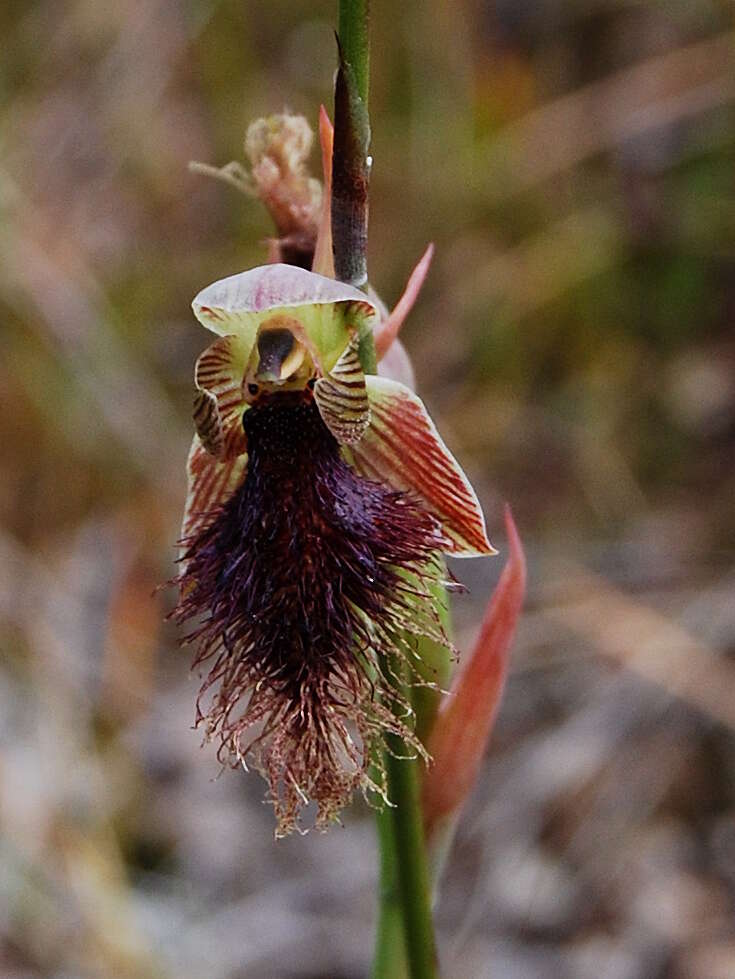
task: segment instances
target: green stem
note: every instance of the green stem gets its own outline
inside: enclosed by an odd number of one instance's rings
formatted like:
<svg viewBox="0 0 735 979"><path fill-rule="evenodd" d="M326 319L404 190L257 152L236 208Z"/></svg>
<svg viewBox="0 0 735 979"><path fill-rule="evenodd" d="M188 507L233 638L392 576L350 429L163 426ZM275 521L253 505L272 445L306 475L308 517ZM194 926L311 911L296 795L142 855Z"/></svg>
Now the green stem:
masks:
<svg viewBox="0 0 735 979"><path fill-rule="evenodd" d="M344 24L345 37L339 39L339 64L335 85L334 138L332 174L332 200L331 211L335 277L361 289L368 289L367 248L370 167L369 160L370 129L367 105L367 87L369 58L368 5L364 0L340 1L340 33ZM360 356L365 370L375 370L374 353L370 367L365 362L366 349L361 349Z"/></svg>
<svg viewBox="0 0 735 979"><path fill-rule="evenodd" d="M397 856L392 811L386 807L376 814L380 854L379 913L375 944L375 952L371 979L408 979L409 975L405 944L402 906L397 877Z"/></svg>
<svg viewBox="0 0 735 979"><path fill-rule="evenodd" d="M366 109L368 105L369 79L369 0L340 0L339 7L338 33L345 61L351 65L355 77L358 93Z"/></svg>
<svg viewBox="0 0 735 979"><path fill-rule="evenodd" d="M431 905L431 888L424 837L420 792L420 759L406 759L406 747L398 736L388 736L384 760L390 804L378 816L381 863L380 903L373 973L373 979L437 979L438 975ZM336 278L367 288L367 239L370 126L367 112L369 77L369 0L339 0L339 22L340 62L335 91L334 149L332 179L332 228ZM376 372L376 361L373 337L361 337L360 358L366 372ZM410 700L409 690L403 690L406 700Z"/></svg>
<svg viewBox="0 0 735 979"><path fill-rule="evenodd" d="M396 892L401 904L406 959L408 963L407 976L411 979L437 979L438 971L431 905L431 885L424 838L420 793L420 759L409 759L394 756L405 752L405 747L399 738L388 736L390 752L385 753L389 797L393 806L385 814L392 825L389 855L393 862ZM402 960L402 951L399 947L393 952L398 968ZM399 979L401 972L388 973L391 979ZM384 953L378 948L376 960Z"/></svg>

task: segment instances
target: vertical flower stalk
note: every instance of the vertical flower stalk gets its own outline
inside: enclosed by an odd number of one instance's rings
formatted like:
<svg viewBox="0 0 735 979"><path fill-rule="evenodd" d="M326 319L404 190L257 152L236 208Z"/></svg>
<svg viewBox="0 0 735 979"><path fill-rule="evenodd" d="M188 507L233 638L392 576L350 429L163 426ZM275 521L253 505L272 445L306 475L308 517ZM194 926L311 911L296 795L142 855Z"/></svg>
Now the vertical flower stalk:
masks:
<svg viewBox="0 0 735 979"><path fill-rule="evenodd" d="M368 280L367 264L368 204L370 165L369 155L370 131L366 92L362 94L358 86L358 74L366 83L367 67L360 68L368 53L367 40L356 30L351 30L347 37L348 47L338 44L339 64L335 82L334 143L331 184L331 218L335 277L358 288L366 288ZM374 345L365 348L363 356L370 360L365 369L375 371ZM355 46L354 55L349 43L359 41L365 42ZM358 69L349 58L354 56L358 57ZM346 19L341 14L340 22Z"/></svg>
<svg viewBox="0 0 735 979"><path fill-rule="evenodd" d="M438 973L431 903L431 891L421 809L418 759L405 758L407 744L398 737L388 734L377 768L386 773L388 796L392 807L379 815L379 841L381 849L381 896L373 979L388 978L394 969L393 956L407 962L412 979L430 979ZM368 112L369 61L369 0L340 0L339 33L340 63L335 84L335 133L331 188L332 192L331 217L335 275L340 279L364 288L367 284L367 241L370 126ZM392 677L398 696L397 703L411 702L407 669L388 652L383 659L384 670ZM365 370L375 371L377 362L376 343L371 335L360 351ZM391 346L390 330L383 330L382 354Z"/></svg>
<svg viewBox="0 0 735 979"><path fill-rule="evenodd" d="M177 618L185 624L203 680L196 715L223 762L254 766L265 777L276 818L276 836L302 829L303 810L316 803L315 827L326 829L358 790L377 805L381 853L381 896L374 979L433 979L438 973L431 907L431 884L426 838L435 850L437 827L452 825L475 776L501 689L496 661L479 647L457 683L450 705L440 703L454 649L449 630L447 592L450 587L443 557L493 554L476 494L414 391L411 365L397 337L427 274L434 246L427 247L395 309L389 313L367 284L367 236L370 127L367 113L368 29L366 0L341 0L334 130L323 109L318 123L324 168L324 191L306 172L311 130L302 118L286 114L253 123L245 141L252 172L233 162L220 169L198 164L195 168L262 199L274 219L278 236L269 243L270 264L218 281L202 290L192 304L196 316L217 338L195 364L194 437L188 461L188 493L182 530ZM491 611L481 634L496 637L497 609L511 608L505 600ZM472 738L461 738L462 712L468 706ZM422 775L430 759L426 744L437 754L434 774ZM478 691L496 691L493 706Z"/></svg>

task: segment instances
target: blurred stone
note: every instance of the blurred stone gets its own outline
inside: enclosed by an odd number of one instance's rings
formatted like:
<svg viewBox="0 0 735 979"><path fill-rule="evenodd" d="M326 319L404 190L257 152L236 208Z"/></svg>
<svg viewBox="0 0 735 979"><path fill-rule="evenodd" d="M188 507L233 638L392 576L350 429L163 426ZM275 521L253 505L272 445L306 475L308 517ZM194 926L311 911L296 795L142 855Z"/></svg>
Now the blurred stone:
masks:
<svg viewBox="0 0 735 979"><path fill-rule="evenodd" d="M618 938L600 933L586 936L573 943L567 953L568 972L567 979L626 979L641 979L643 963L642 956L633 949L627 946Z"/></svg>
<svg viewBox="0 0 735 979"><path fill-rule="evenodd" d="M725 356L725 351L707 353L688 351L670 364L666 383L667 406L676 419L688 429L700 435L708 436L724 430L730 425L735 417L735 376L732 357Z"/></svg>
<svg viewBox="0 0 735 979"><path fill-rule="evenodd" d="M692 948L684 951L676 958L673 970L674 979L732 979L735 974L735 942L730 941Z"/></svg>
<svg viewBox="0 0 735 979"><path fill-rule="evenodd" d="M671 873L662 875L647 883L633 898L628 907L628 913L638 926L648 933L672 944L683 944L708 936L714 937L726 930L731 915L726 893L717 882L686 873Z"/></svg>
<svg viewBox="0 0 735 979"><path fill-rule="evenodd" d="M537 848L505 847L493 864L488 881L496 911L527 928L546 930L561 927L573 914L579 898L579 889L570 870L559 860Z"/></svg>

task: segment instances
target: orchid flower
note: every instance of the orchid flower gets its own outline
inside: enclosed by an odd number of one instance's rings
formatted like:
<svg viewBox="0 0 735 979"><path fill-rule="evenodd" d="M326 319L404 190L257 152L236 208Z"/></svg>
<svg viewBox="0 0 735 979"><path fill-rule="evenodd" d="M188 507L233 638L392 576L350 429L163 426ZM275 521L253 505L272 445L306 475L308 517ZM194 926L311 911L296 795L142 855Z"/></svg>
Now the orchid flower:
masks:
<svg viewBox="0 0 735 979"><path fill-rule="evenodd" d="M366 336L387 327L376 301L354 288L312 271L277 263L233 275L205 288L192 303L196 317L219 338L201 355L196 365L195 434L188 461L188 492L183 525L178 619L195 622L188 639L196 645L196 664L208 666L198 704L198 719L219 742L221 759L255 765L266 778L280 836L298 827L302 809L316 802L318 827L331 823L356 789L383 791L380 753L374 750L386 732L399 735L414 752L425 752L413 731L409 708L392 681L391 671L414 666L416 644L422 636L451 647L436 610L432 589L444 574L441 553L468 557L493 553L477 496L416 394L400 381L365 372L361 356Z"/></svg>

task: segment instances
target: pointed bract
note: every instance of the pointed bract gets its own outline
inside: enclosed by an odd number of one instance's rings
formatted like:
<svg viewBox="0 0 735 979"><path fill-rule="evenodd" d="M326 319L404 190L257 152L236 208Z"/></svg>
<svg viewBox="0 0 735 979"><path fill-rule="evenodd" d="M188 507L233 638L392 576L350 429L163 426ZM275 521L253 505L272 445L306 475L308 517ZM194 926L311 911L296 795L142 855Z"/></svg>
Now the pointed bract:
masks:
<svg viewBox="0 0 735 979"><path fill-rule="evenodd" d="M509 508L506 506L505 520L509 543L509 558L487 608L474 649L462 666L449 694L445 699L433 728L429 744L433 764L425 779L423 789L423 811L427 838L432 843L437 830L447 827L458 815L474 784L496 717L506 677L510 648L525 593L526 567L522 545Z"/></svg>
<svg viewBox="0 0 735 979"><path fill-rule="evenodd" d="M324 184L321 218L317 238L312 266L312 270L317 273L334 278L334 261L332 245L331 220L331 201L332 163L334 135L334 130L325 108L322 104L319 115L319 133L321 149Z"/></svg>
<svg viewBox="0 0 735 979"><path fill-rule="evenodd" d="M416 495L440 521L446 538L445 552L460 556L476 556L496 553L487 537L483 514L475 493L459 464L444 443L420 398L402 384L374 374L366 378L371 417L371 422L362 440L351 448L355 466L367 476Z"/></svg>
<svg viewBox="0 0 735 979"><path fill-rule="evenodd" d="M375 331L375 341L376 353L379 361L384 357L397 338L399 331L414 305L427 275L434 252L434 244L430 243L411 274L403 293L395 307Z"/></svg>

